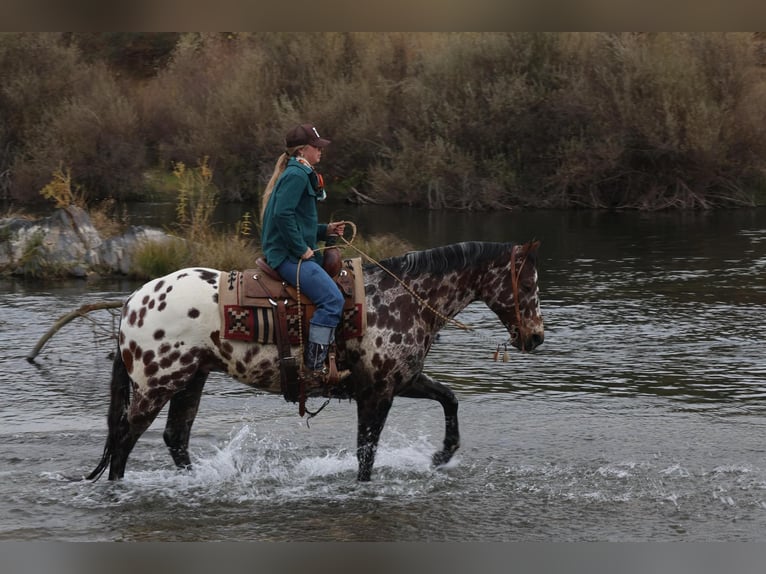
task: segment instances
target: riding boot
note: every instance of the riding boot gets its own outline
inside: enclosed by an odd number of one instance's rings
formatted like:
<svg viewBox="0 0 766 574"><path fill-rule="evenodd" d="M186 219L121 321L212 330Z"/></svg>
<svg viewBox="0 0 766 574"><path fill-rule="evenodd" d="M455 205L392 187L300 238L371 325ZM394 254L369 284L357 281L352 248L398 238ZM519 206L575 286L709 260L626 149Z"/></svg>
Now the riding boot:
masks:
<svg viewBox="0 0 766 574"><path fill-rule="evenodd" d="M320 385L335 384L344 379L350 375L350 371L346 370L338 372L333 359L329 368L325 364L331 344L334 340L334 329L328 332L323 329L316 329L312 326L310 330L309 337L304 353L304 370L301 375L308 381L320 384ZM316 341L318 335L324 337L328 344L320 343Z"/></svg>
<svg viewBox="0 0 766 574"><path fill-rule="evenodd" d="M324 365L329 349L329 345L325 345L311 341L309 341L305 349L304 356L304 363L307 370L312 371L320 371L324 369Z"/></svg>

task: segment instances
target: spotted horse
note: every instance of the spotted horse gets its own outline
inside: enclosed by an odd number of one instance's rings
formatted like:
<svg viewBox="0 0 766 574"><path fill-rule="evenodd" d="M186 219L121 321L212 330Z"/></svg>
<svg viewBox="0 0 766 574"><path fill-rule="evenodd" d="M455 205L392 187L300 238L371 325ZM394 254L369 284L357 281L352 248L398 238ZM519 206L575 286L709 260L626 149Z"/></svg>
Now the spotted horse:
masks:
<svg viewBox="0 0 766 574"><path fill-rule="evenodd" d="M363 266L368 328L362 337L344 342L338 349L338 360L352 372L341 394L357 402L357 437L358 481L370 481L378 442L395 396L438 400L445 415L445 435L442 448L432 456L435 467L447 463L459 447L458 400L450 389L423 372L425 359L440 329L471 302L484 301L508 330L511 344L522 351L531 351L543 342L544 332L540 309L536 265L539 241L522 244L467 242L413 252ZM271 393L281 393L277 346L222 338L218 303L219 283L226 274L209 268L187 268L149 282L130 295L122 309L117 350L113 365L106 445L99 464L87 478L95 481L109 468L109 480L123 478L130 451L166 403L170 402L163 438L178 468L190 468L189 439L208 373L222 370L243 383ZM328 396L327 388L308 389L309 396Z"/></svg>

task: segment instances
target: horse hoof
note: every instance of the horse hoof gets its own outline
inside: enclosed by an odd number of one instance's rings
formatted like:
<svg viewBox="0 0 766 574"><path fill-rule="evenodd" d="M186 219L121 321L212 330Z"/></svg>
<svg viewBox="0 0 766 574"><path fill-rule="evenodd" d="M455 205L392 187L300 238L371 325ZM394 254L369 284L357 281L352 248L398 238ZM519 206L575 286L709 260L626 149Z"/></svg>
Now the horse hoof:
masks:
<svg viewBox="0 0 766 574"><path fill-rule="evenodd" d="M449 462L452 456L452 454L448 452L444 451L438 451L433 455L432 459L432 463L434 467L438 468L443 466Z"/></svg>

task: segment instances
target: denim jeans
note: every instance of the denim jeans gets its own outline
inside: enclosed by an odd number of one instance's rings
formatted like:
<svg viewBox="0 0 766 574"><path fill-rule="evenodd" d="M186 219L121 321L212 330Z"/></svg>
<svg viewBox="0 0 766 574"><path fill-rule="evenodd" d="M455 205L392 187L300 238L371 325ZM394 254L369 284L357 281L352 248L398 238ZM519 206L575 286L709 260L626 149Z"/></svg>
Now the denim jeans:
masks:
<svg viewBox="0 0 766 574"><path fill-rule="evenodd" d="M313 260L300 263L300 292L304 294L317 306L310 322L309 341L327 346L333 341L335 329L340 321L344 304L344 297L337 285L322 267ZM296 280L298 269L298 263L285 260L276 270L282 278L292 286L296 286Z"/></svg>

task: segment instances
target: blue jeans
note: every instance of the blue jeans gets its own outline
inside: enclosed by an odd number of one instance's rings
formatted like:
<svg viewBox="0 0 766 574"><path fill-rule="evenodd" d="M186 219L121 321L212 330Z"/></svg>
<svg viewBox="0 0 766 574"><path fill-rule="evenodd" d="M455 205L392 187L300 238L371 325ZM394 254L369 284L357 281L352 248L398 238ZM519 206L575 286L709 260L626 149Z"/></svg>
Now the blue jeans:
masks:
<svg viewBox="0 0 766 574"><path fill-rule="evenodd" d="M304 294L316 305L316 309L310 321L309 341L323 345L329 345L334 339L334 332L341 319L344 302L344 297L337 285L322 267L312 260L300 263L300 292ZM297 283L298 263L285 260L276 270L284 280L294 287Z"/></svg>

